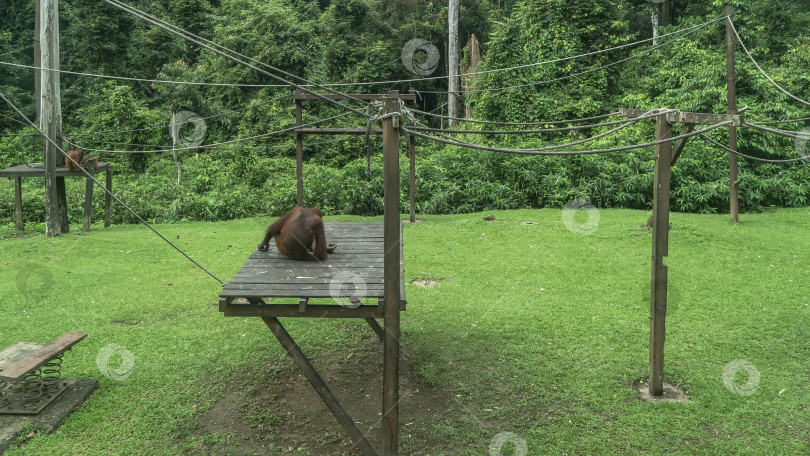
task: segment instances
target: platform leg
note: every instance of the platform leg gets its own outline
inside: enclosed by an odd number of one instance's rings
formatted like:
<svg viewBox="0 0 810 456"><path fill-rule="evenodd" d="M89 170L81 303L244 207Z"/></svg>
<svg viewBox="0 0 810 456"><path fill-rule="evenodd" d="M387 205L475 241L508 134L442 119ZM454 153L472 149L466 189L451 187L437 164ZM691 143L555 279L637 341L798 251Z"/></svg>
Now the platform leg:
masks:
<svg viewBox="0 0 810 456"><path fill-rule="evenodd" d="M382 328L377 321L373 318L365 318L365 319L368 324L377 335L380 340L384 340L384 332Z"/></svg>
<svg viewBox="0 0 810 456"><path fill-rule="evenodd" d="M60 217L61 231L62 234L66 234L70 232L67 210L65 180L65 176L56 176L57 197Z"/></svg>
<svg viewBox="0 0 810 456"><path fill-rule="evenodd" d="M111 214L111 198L110 193L105 193L105 204L104 227L107 228L110 226ZM109 192L113 191L112 190L112 169L111 167L106 170L106 187Z"/></svg>
<svg viewBox="0 0 810 456"><path fill-rule="evenodd" d="M93 195L94 185L92 180L88 177L86 180L85 198L84 209L83 232L89 232L91 229L91 222L93 206Z"/></svg>
<svg viewBox="0 0 810 456"><path fill-rule="evenodd" d="M377 454L355 422L342 406L315 369L276 317L262 317L262 319L298 366L301 371L342 426L348 432L356 446L364 456L377 456Z"/></svg>
<svg viewBox="0 0 810 456"><path fill-rule="evenodd" d="M22 178L20 177L14 177L14 214L15 228L19 231L24 231L24 224L22 212L22 200L21 196L22 190L21 182Z"/></svg>

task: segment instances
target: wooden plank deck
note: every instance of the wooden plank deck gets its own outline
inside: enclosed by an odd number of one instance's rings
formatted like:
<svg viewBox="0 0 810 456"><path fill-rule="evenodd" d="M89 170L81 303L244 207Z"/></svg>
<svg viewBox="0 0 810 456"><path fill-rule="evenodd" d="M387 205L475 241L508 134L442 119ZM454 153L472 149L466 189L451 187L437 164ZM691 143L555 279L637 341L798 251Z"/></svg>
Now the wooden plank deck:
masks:
<svg viewBox="0 0 810 456"><path fill-rule="evenodd" d="M325 222L326 242L337 243L337 249L323 262L296 261L288 259L278 252L275 242L271 242L267 252L254 251L230 282L225 284L220 295L220 309L227 316L252 316L345 317L368 318L374 316L381 317L382 310L377 303L384 297L383 262L383 224L379 222ZM355 308L339 305L309 304L300 310L298 304L255 304L262 298L297 298L302 299L333 298L334 291L347 277L358 278L366 288L361 298L367 304ZM402 256L402 245L400 241L400 309L405 310L404 271ZM254 304L234 304L235 298L243 298ZM402 237L402 228L400 224L400 240Z"/></svg>
<svg viewBox="0 0 810 456"><path fill-rule="evenodd" d="M0 177L45 177L44 165L41 163L35 163L30 165L23 164L0 170ZM85 175L81 170L70 171L65 167L56 167L56 177L63 177L70 176L77 177L85 177ZM110 167L110 164L106 162L99 162L99 164L94 170L86 169L92 174L96 174L107 171Z"/></svg>
<svg viewBox="0 0 810 456"><path fill-rule="evenodd" d="M38 369L56 356L61 354L86 337L87 333L74 331L70 331L48 344L38 344L22 342L0 351L0 380L13 382Z"/></svg>

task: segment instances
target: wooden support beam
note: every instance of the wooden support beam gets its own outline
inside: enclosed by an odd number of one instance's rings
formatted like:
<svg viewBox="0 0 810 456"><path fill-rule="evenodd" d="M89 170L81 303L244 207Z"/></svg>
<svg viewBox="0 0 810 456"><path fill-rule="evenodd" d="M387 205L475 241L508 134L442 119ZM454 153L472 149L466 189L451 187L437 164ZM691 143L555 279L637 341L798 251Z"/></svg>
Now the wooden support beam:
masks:
<svg viewBox="0 0 810 456"><path fill-rule="evenodd" d="M732 115L737 114L736 93L735 56L734 52L735 44L733 31L731 23L731 18L736 13L733 6L725 6L726 24L726 38L727 72L726 78L727 84L727 98L728 103L727 114ZM730 191L729 200L731 221L735 223L739 222L738 213L739 209L738 188L740 181L738 178L738 159L735 153L729 152L729 187ZM737 132L736 127L741 125L734 124L728 127L729 131L729 148L735 152L737 149Z"/></svg>
<svg viewBox="0 0 810 456"><path fill-rule="evenodd" d="M705 125L714 125L732 120L732 125L741 126L744 121L744 116L740 115L699 113L674 111L666 114L667 120L671 123L687 123ZM620 111L620 116L631 118L635 118L644 115L650 115L648 110L622 108ZM658 117L649 117L649 120L654 120Z"/></svg>
<svg viewBox="0 0 810 456"><path fill-rule="evenodd" d="M670 166L674 166L679 158L684 147L689 138L682 138L675 142L672 161ZM681 134L689 134L694 130L695 124L686 123L681 130Z"/></svg>
<svg viewBox="0 0 810 456"><path fill-rule="evenodd" d="M112 182L112 176L113 170L111 166L106 169L106 187L109 192L105 192L105 204L104 223L104 227L107 228L111 225L111 204Z"/></svg>
<svg viewBox="0 0 810 456"><path fill-rule="evenodd" d="M60 235L62 231L60 216L58 188L56 173L57 158L61 155L56 146L61 127L61 117L59 63L59 25L58 0L41 0L40 17L41 71L41 100L42 110L41 127L45 134L51 140L45 142L45 157L44 161L45 177L45 196L46 236L51 237Z"/></svg>
<svg viewBox="0 0 810 456"><path fill-rule="evenodd" d="M59 221L61 232L61 234L66 234L70 232L67 210L66 191L66 186L65 177L61 176L57 176L56 179L57 194L59 217Z"/></svg>
<svg viewBox="0 0 810 456"><path fill-rule="evenodd" d="M305 313L309 298L307 298L301 297L303 298L299 298L299 303L298 312L301 313Z"/></svg>
<svg viewBox="0 0 810 456"><path fill-rule="evenodd" d="M377 456L377 452L372 447L365 436L331 391L328 386L315 369L280 322L275 317L263 317L262 319L297 365L301 371L327 406L351 437L355 445L364 456Z"/></svg>
<svg viewBox="0 0 810 456"><path fill-rule="evenodd" d="M415 176L415 141L416 139L414 135L407 135L409 162L409 194L410 202L409 200L410 212L410 222L415 224L415 199L416 195Z"/></svg>
<svg viewBox="0 0 810 456"><path fill-rule="evenodd" d="M22 212L22 187L21 183L22 179L21 177L14 177L14 214L15 228L19 231L24 231L24 224Z"/></svg>
<svg viewBox="0 0 810 456"><path fill-rule="evenodd" d="M297 205L303 207L303 185L302 164L303 160L302 153L302 135L298 132L298 128L302 125L302 104L301 99L297 97L301 95L300 90L296 90L294 94L296 106L295 109L295 119L297 128L295 134L296 158L296 183L297 192L296 197Z"/></svg>
<svg viewBox="0 0 810 456"><path fill-rule="evenodd" d="M398 452L399 425L398 416L399 394L400 318L399 310L400 294L400 259L401 237L399 173L399 155L398 151L400 118L395 114L399 114L398 91L390 91L388 97L384 98L382 114L384 179L384 246L384 354L382 426L382 455L387 456L396 456Z"/></svg>
<svg viewBox="0 0 810 456"><path fill-rule="evenodd" d="M377 319L371 318L365 318L365 320L372 329L377 335L380 340L384 340L384 332L382 328L376 320Z"/></svg>
<svg viewBox="0 0 810 456"><path fill-rule="evenodd" d="M265 317L299 317L322 318L383 318L383 313L375 306L361 306L356 308L352 308L338 305L307 305L302 313L299 304L276 304L270 305L258 304L229 304L224 307L223 312L224 316L237 316L246 317L250 316Z"/></svg>
<svg viewBox="0 0 810 456"><path fill-rule="evenodd" d="M344 100L349 99L349 97L362 100L381 100L389 96L388 94L350 94L346 95L340 94L319 94L323 97L332 100ZM297 91L293 93L293 98L296 100L310 100L321 99L317 97L311 94L303 93ZM407 94L397 94L398 98L404 101L416 101L416 95L413 90Z"/></svg>
<svg viewBox="0 0 810 456"><path fill-rule="evenodd" d="M88 233L91 229L91 223L93 207L93 196L94 184L92 179L86 177L85 199L84 208L83 231Z"/></svg>
<svg viewBox="0 0 810 456"><path fill-rule="evenodd" d="M297 135L365 135L367 131L365 128L299 128L295 130ZM382 135L382 130L378 129L371 129L371 135Z"/></svg>
<svg viewBox="0 0 810 456"><path fill-rule="evenodd" d="M654 206L653 211L651 279L650 333L649 354L650 370L649 391L652 396L661 396L663 392L663 376L666 308L667 304L667 267L662 261L668 254L669 206L672 152L672 146L671 141L666 141L655 146ZM672 126L663 115L656 118L656 141L665 140L672 137Z"/></svg>

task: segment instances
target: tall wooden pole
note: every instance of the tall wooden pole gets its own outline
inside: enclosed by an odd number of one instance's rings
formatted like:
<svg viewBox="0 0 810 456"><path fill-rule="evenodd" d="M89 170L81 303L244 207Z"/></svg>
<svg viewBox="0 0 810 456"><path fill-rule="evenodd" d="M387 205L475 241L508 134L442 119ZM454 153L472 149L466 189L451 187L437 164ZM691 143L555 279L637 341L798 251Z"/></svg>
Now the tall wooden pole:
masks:
<svg viewBox="0 0 810 456"><path fill-rule="evenodd" d="M654 201L652 235L651 288L650 323L650 337L649 352L650 370L649 391L652 396L659 396L663 394L663 375L666 309L667 305L667 266L663 264L663 259L668 253L669 207L672 149L671 140L666 142L656 145L655 152ZM672 138L672 126L667 120L666 115L661 115L656 118L656 141Z"/></svg>
<svg viewBox="0 0 810 456"><path fill-rule="evenodd" d="M296 177L297 197L296 201L298 206L303 206L303 192L302 159L302 138L300 133L295 132L296 158ZM296 109L295 113L296 125L299 128L302 124L302 100L297 97L295 101L296 105ZM295 94L300 95L301 92L297 90Z"/></svg>
<svg viewBox="0 0 810 456"><path fill-rule="evenodd" d="M449 117L454 118L458 117L457 112L458 103L457 99L459 83L458 78L458 70L459 66L458 57L458 22L459 0L449 0L448 17L449 30L448 43L448 73L449 77L448 86L448 113ZM451 127L456 126L456 121L451 118L449 122Z"/></svg>
<svg viewBox="0 0 810 456"><path fill-rule="evenodd" d="M36 0L35 7L35 19L34 42L34 57L33 66L41 68L40 28L41 0ZM34 77L35 98L36 112L36 119L34 123L41 127L41 70L34 70Z"/></svg>
<svg viewBox="0 0 810 456"><path fill-rule="evenodd" d="M737 114L736 93L735 56L734 51L735 46L734 35L731 25L731 18L734 14L734 10L733 6L725 6L726 24L727 86L727 93L728 103L727 114L732 115ZM729 167L730 211L731 221L735 223L739 222L738 212L739 208L738 193L738 189L740 182L738 178L738 163L736 154L729 152ZM737 149L737 131L735 126L729 125L729 148L735 152Z"/></svg>
<svg viewBox="0 0 810 456"><path fill-rule="evenodd" d="M409 160L409 195L410 217L410 223L415 223L415 199L416 195L415 174L415 135L408 135L407 140Z"/></svg>
<svg viewBox="0 0 810 456"><path fill-rule="evenodd" d="M382 121L384 174L384 354L383 391L382 452L383 456L396 456L398 452L399 425L398 421L400 334L400 239L400 202L398 145L399 141L399 117L386 117ZM398 91L390 91L387 98L383 98L383 116L399 112Z"/></svg>
<svg viewBox="0 0 810 456"><path fill-rule="evenodd" d="M42 129L50 140L45 142L45 153L44 168L45 172L46 228L46 236L51 237L61 234L60 206L57 188L56 169L57 158L60 154L56 147L61 128L61 116L59 64L59 47L58 0L41 0L40 29L41 61L42 65L41 76L41 93L42 115L41 121Z"/></svg>

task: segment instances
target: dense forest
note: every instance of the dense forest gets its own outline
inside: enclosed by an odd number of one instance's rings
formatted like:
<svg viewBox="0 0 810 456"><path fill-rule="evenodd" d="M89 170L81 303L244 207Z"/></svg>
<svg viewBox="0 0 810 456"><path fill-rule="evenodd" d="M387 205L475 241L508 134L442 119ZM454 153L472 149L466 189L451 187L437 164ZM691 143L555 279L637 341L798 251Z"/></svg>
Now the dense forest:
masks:
<svg viewBox="0 0 810 456"><path fill-rule="evenodd" d="M178 184L169 128L173 112L190 111L207 120L204 145L261 135L295 126L295 108L290 89L274 79L201 48L99 0L65 0L59 1L63 135L115 167L115 191L148 221L215 220L283 213L295 204L295 150L292 132L179 152L184 175ZM625 108L671 108L692 112L725 113L727 105L724 20L697 27L722 16L726 3L735 6L734 23L752 56L779 85L802 100L810 100L810 6L807 1L677 0L460 0L459 44L462 73L470 62L469 38L474 34L481 44L479 74L466 78L458 112L480 121L540 122L601 116ZM181 28L304 79L347 93L418 92L416 110L446 115L448 2L419 0L133 0L128 3ZM573 198L586 198L599 207L651 208L653 147L598 155L570 156L526 156L476 150L417 139L417 212L450 213L526 207L560 207ZM382 213L381 139L372 136L370 165L364 136L307 136L304 141L304 205L321 207L325 213L378 214ZM0 91L31 119L35 119L33 57L35 0L4 0L0 5ZM724 212L728 205L728 153L696 137L691 139L673 171L672 209L696 212ZM806 206L810 195L810 169L807 163L772 164L740 159L740 207L747 212L774 206ZM749 107L745 118L756 122L809 118L810 106L786 95L768 82L737 43L737 104ZM42 143L8 105L0 106L0 167L42 161ZM578 130L527 135L454 135L466 141L509 148L529 148L572 142L610 130L611 125ZM739 151L759 158L793 158L802 152L802 141L750 129L740 130ZM415 37L433 44L440 59L428 78L403 64L402 48ZM653 141L653 123L642 121L582 146L593 150ZM45 213L42 180L25 181L24 212L28 222L42 222ZM342 108L320 101L305 101L304 123L343 113ZM0 223L11 223L13 184L0 181ZM71 178L68 195L72 220L78 220L84 183ZM318 125L365 128L366 120L354 114ZM418 120L432 127L449 127L446 119L417 113ZM775 125L785 130L803 131L810 120ZM407 158L402 156L403 205L407 200ZM720 127L708 136L727 145L728 131ZM492 129L492 125L461 123L459 129ZM132 222L131 216L119 209L115 222ZM432 57L428 51L413 55L419 64ZM659 39L653 45L653 16L657 17ZM115 153L115 151L155 151L159 153Z"/></svg>

